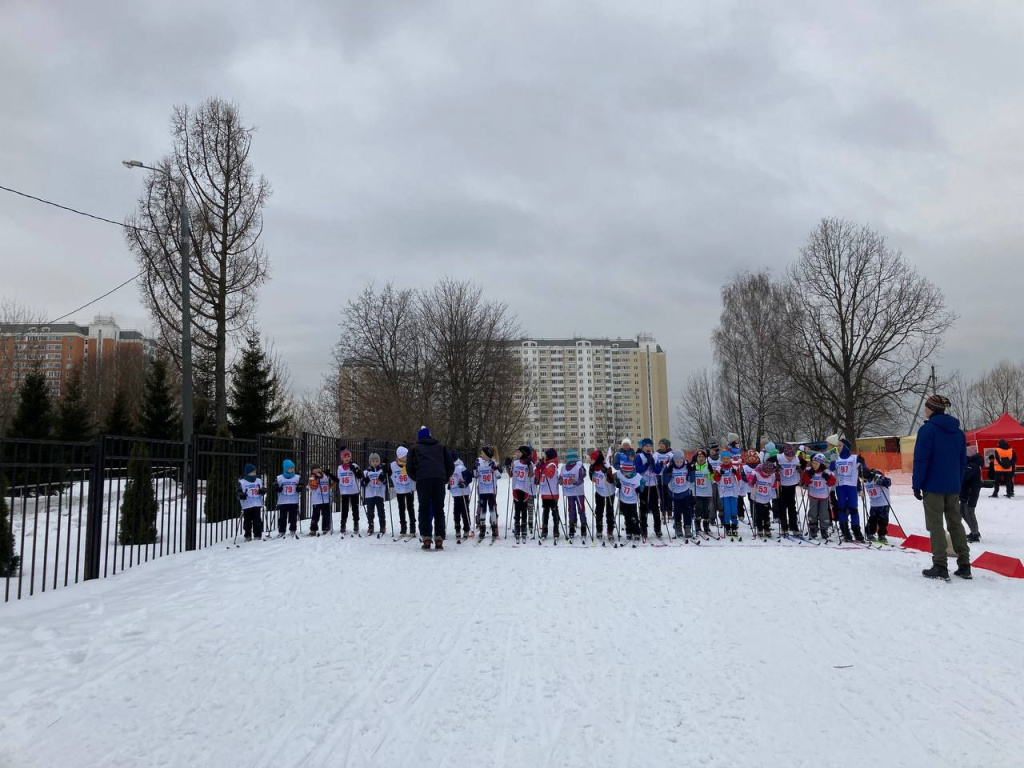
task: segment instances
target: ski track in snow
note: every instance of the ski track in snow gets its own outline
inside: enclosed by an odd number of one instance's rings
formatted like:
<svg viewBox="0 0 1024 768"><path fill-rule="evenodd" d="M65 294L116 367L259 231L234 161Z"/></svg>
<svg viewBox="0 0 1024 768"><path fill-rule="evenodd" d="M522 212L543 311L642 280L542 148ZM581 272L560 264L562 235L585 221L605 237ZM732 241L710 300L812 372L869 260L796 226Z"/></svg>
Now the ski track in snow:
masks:
<svg viewBox="0 0 1024 768"><path fill-rule="evenodd" d="M1019 680L1024 654L1024 584L979 570L973 583L927 582L918 573L929 561L924 554L743 541L657 549L558 547L450 544L443 553L421 552L415 542L334 537L260 542L168 557L116 576L0 607L1 766L259 766L269 768L395 766L667 766L824 768L854 766L1020 766L1024 740L1019 721L1024 695ZM979 507L984 547L1006 552L991 540L1016 543L1018 503L984 499ZM907 532L923 532L923 513L900 491L894 500Z"/></svg>

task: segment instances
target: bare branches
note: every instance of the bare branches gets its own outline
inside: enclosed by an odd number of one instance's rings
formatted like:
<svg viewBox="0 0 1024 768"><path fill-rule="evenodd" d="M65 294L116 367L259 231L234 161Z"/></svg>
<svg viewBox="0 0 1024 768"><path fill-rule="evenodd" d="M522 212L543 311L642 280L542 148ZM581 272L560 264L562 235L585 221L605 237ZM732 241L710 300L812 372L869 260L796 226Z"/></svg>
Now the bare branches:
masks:
<svg viewBox="0 0 1024 768"><path fill-rule="evenodd" d="M706 446L717 437L721 424L720 412L718 399L719 391L708 368L705 367L691 373L687 380L683 396L677 407L676 420L684 444L690 446Z"/></svg>

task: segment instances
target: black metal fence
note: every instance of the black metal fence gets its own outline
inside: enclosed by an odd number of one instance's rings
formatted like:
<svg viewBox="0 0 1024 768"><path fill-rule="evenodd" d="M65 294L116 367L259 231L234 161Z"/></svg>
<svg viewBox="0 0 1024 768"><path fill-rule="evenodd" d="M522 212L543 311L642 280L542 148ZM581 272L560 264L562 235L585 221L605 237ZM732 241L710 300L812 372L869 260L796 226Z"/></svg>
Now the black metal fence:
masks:
<svg viewBox="0 0 1024 768"><path fill-rule="evenodd" d="M234 536L240 520L236 486L246 464L254 464L269 488L264 529L272 531L275 502L273 484L286 459L295 462L297 472L305 478L314 463L334 471L343 447L352 451L354 461L366 467L371 453L378 453L383 463L391 462L400 443L368 438L350 439L306 433L296 436L262 436L254 440L195 435L191 444L107 435L85 443L0 439L0 574L5 602L89 580L106 577L169 554L205 548ZM457 450L468 466L476 456L475 450ZM307 518L306 495L302 495L301 518Z"/></svg>

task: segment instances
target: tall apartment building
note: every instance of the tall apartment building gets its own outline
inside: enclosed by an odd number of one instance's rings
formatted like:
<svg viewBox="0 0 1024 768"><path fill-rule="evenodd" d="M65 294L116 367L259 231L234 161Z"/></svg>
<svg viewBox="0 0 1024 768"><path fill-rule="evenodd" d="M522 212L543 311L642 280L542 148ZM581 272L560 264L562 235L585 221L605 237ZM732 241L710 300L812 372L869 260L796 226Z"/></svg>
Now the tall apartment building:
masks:
<svg viewBox="0 0 1024 768"><path fill-rule="evenodd" d="M669 434L667 373L665 353L651 335L642 334L631 340L582 338L560 339L520 339L513 346L533 387L530 430L523 440L538 448L555 447L562 455L569 447L584 452L619 444L622 438L630 437L636 447L640 438L649 437L656 442Z"/></svg>
<svg viewBox="0 0 1024 768"><path fill-rule="evenodd" d="M59 397L65 380L76 365L82 364L82 370L88 374L100 374L104 365L111 365L117 353L149 357L152 353L152 342L137 331L121 329L112 316L96 316L88 326L75 323L37 324L0 324L0 392L19 387L27 374L37 367L45 374L52 395Z"/></svg>

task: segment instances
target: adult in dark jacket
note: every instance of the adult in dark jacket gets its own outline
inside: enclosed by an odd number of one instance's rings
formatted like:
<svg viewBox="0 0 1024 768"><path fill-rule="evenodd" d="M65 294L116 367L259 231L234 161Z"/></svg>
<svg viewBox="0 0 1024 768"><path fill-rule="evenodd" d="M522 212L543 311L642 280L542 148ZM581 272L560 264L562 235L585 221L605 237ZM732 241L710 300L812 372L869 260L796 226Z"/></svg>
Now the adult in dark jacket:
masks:
<svg viewBox="0 0 1024 768"><path fill-rule="evenodd" d="M947 544L943 521L948 528L959 566L954 574L966 579L971 578L969 546L963 529L959 504L961 484L966 466L966 440L958 420L945 413L951 402L941 395L932 395L925 403L926 420L919 430L915 447L912 486L915 498L924 502L926 523L931 539L933 566L922 572L925 577L949 580L947 561Z"/></svg>
<svg viewBox="0 0 1024 768"><path fill-rule="evenodd" d="M437 549L442 549L445 536L445 491L448 480L454 472L454 462L449 455L448 449L433 437L427 427L423 426L419 429L417 441L409 451L407 462L407 470L409 477L415 481L419 507L419 523L423 549L430 550L432 542Z"/></svg>
<svg viewBox="0 0 1024 768"><path fill-rule="evenodd" d="M1011 499L1014 495L1014 474L1016 470L1017 458L1016 453L1010 447L1006 440L1000 440L996 448L991 455L989 467L991 478L993 482L993 498L998 497L1000 487L1006 485L1006 497Z"/></svg>
<svg viewBox="0 0 1024 768"><path fill-rule="evenodd" d="M962 518L969 526L970 532L967 536L968 542L980 542L980 536L976 513L976 507L982 486L982 479L981 472L984 460L978 451L977 446L972 444L966 447L966 464L961 484L960 499L960 510Z"/></svg>

